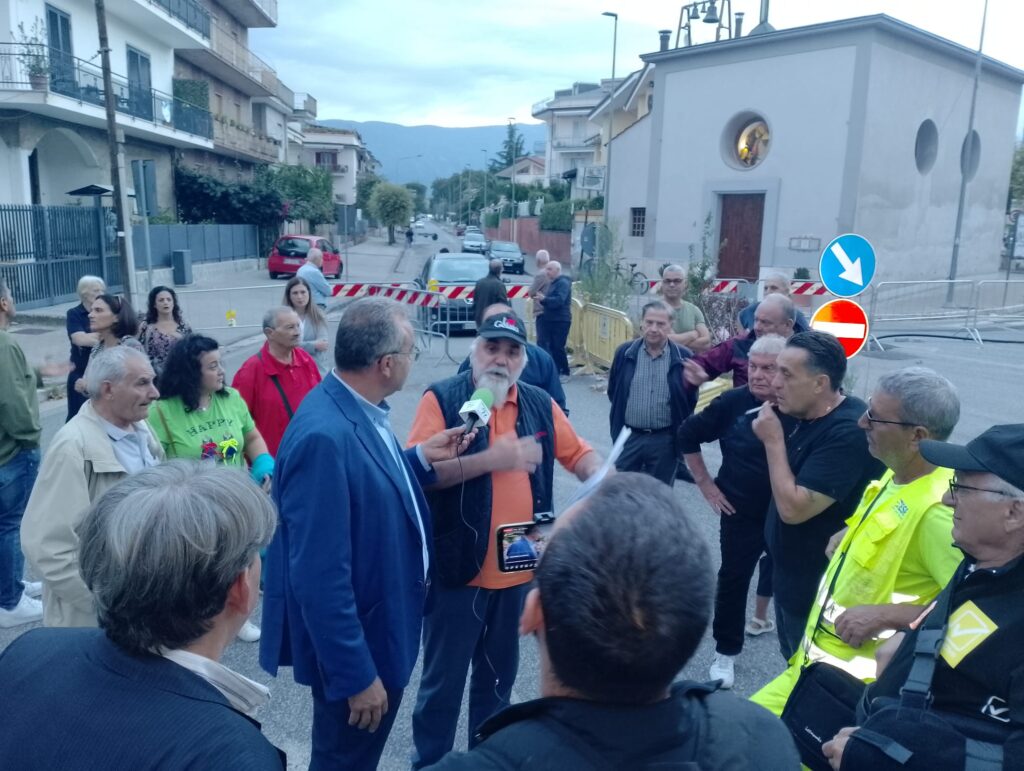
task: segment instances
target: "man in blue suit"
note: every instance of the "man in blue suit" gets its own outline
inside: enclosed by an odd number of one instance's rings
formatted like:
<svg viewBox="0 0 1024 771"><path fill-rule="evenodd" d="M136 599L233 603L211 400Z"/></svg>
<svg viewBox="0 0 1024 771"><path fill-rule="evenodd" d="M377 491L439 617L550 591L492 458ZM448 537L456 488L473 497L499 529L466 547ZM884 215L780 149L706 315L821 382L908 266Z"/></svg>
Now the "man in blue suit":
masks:
<svg viewBox="0 0 1024 771"><path fill-rule="evenodd" d="M375 769L416 661L431 568L429 510L420 486L433 481L432 462L452 458L461 437L461 427L441 433L404 453L392 432L385 398L403 387L415 356L414 333L401 305L383 298L365 298L349 305L339 324L335 347L335 370L307 395L288 426L278 452L273 492L281 520L267 555L260 665L274 676L280 666L292 666L296 682L311 686L314 704L311 769Z"/></svg>

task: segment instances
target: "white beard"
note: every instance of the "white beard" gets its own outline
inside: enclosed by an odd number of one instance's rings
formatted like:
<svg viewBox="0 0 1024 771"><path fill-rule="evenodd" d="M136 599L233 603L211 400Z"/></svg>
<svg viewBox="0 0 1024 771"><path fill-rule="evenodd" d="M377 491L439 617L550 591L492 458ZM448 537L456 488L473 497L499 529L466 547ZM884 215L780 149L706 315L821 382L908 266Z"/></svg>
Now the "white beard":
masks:
<svg viewBox="0 0 1024 771"><path fill-rule="evenodd" d="M475 384L476 388L483 388L491 391L494 397L493 408L500 408L505 402L508 396L510 390L515 381L510 376L507 372L503 372L499 369L492 369L481 374L476 380Z"/></svg>

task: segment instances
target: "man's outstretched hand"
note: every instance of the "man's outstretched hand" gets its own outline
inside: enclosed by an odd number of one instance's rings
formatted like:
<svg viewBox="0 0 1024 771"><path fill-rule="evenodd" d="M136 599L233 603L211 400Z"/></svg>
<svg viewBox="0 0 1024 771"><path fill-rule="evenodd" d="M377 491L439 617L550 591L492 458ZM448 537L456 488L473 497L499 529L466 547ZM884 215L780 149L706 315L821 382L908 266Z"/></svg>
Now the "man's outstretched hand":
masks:
<svg viewBox="0 0 1024 771"><path fill-rule="evenodd" d="M425 440L420 446L424 457L429 464L433 464L437 462L454 459L457 454L462 455L477 436L478 428L466 434L463 426L457 426L438 433Z"/></svg>

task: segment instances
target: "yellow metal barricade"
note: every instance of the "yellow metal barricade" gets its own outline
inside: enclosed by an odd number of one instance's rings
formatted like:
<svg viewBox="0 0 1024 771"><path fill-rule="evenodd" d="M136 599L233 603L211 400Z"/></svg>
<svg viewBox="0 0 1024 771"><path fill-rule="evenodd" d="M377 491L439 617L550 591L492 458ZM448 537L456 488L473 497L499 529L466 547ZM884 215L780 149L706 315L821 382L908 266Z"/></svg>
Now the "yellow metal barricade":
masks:
<svg viewBox="0 0 1024 771"><path fill-rule="evenodd" d="M694 412L699 412L705 408L711 401L724 392L732 388L732 383L731 376L723 376L711 381L705 383L700 387L698 399Z"/></svg>
<svg viewBox="0 0 1024 771"><path fill-rule="evenodd" d="M633 324L624 312L589 303L583 307L580 317L582 332L582 345L591 364L607 369L611 366L615 351L619 345L634 339Z"/></svg>

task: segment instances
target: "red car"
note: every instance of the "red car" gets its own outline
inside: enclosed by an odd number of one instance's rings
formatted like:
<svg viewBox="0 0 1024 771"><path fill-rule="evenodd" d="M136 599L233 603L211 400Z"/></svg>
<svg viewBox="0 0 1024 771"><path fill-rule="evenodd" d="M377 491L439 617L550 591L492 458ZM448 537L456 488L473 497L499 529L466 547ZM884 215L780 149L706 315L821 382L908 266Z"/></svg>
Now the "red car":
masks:
<svg viewBox="0 0 1024 771"><path fill-rule="evenodd" d="M270 252L268 259L268 271L271 279L286 275L294 275L304 262L309 249L315 246L323 252L323 265L322 270L325 276L331 278L339 278L342 270L342 260L337 248L326 239L315 235L286 235L278 238Z"/></svg>

